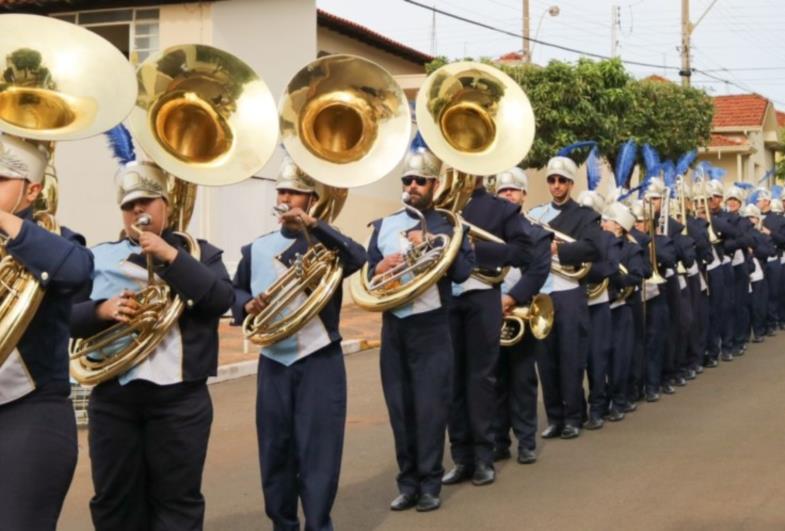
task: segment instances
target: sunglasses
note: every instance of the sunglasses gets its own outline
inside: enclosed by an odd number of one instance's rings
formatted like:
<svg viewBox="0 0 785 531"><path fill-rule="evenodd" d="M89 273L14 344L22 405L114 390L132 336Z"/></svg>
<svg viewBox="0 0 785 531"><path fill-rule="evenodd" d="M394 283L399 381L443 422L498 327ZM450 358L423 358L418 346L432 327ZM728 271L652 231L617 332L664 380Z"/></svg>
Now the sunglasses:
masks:
<svg viewBox="0 0 785 531"><path fill-rule="evenodd" d="M404 186L410 186L414 182L419 186L425 186L428 181L427 177L415 176L405 176L401 178L401 180Z"/></svg>
<svg viewBox="0 0 785 531"><path fill-rule="evenodd" d="M553 184L557 182L560 184L567 184L572 182L571 179L565 178L567 177L557 176L548 176L546 180L548 184Z"/></svg>

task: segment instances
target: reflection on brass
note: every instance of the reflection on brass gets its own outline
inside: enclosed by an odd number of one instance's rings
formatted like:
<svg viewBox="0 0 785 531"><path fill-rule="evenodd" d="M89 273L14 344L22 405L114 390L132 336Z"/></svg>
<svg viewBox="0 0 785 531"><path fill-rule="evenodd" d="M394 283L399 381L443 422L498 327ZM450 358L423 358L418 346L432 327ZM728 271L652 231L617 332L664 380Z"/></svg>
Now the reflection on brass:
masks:
<svg viewBox="0 0 785 531"><path fill-rule="evenodd" d="M529 306L516 307L507 315L503 316L500 345L507 347L515 345L523 339L527 324L536 339L541 340L546 338L550 333L554 320L554 309L552 300L548 294L536 294Z"/></svg>

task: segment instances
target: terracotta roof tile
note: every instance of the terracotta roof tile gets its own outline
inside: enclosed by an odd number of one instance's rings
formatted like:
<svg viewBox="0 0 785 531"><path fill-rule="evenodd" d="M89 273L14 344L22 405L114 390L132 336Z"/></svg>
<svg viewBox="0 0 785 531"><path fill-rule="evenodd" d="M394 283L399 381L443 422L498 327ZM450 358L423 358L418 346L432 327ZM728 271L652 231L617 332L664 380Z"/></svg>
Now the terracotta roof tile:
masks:
<svg viewBox="0 0 785 531"><path fill-rule="evenodd" d="M661 76L655 74L645 77L647 78L643 78L643 81L647 81L665 83L671 83L671 80L668 79L662 76Z"/></svg>
<svg viewBox="0 0 785 531"><path fill-rule="evenodd" d="M510 62L515 61L522 61L524 57L522 53L518 52L509 52L501 56L496 59L498 61L506 61Z"/></svg>
<svg viewBox="0 0 785 531"><path fill-rule="evenodd" d="M765 114L769 101L764 97L757 94L739 94L735 95L718 96L714 98L715 111L712 126L717 127L742 126L762 126Z"/></svg>
<svg viewBox="0 0 785 531"><path fill-rule="evenodd" d="M709 147L741 147L749 145L747 141L743 139L735 138L731 136L727 135L712 133L710 137Z"/></svg>
<svg viewBox="0 0 785 531"><path fill-rule="evenodd" d="M337 16L317 8L317 23L332 30L360 40L381 49L409 60L423 65L433 60L435 57L407 46L401 43L354 22Z"/></svg>
<svg viewBox="0 0 785 531"><path fill-rule="evenodd" d="M781 128L785 127L785 112L780 111L776 111L776 117L778 126Z"/></svg>

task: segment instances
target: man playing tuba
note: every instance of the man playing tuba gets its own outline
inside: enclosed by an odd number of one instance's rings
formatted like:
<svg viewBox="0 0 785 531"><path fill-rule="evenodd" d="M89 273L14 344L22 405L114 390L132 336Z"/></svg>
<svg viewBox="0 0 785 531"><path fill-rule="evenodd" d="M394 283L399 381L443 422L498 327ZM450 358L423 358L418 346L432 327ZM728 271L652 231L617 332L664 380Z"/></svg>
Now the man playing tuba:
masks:
<svg viewBox="0 0 785 531"><path fill-rule="evenodd" d="M297 502L301 500L307 529L325 531L333 529L330 513L336 495L342 456L346 410L346 379L339 327L342 293L339 286L318 315L289 337L262 348L259 362L256 413L260 464L266 512L276 529L299 529ZM233 309L234 320L241 324L246 316L258 314L275 301L267 290L302 258L314 241L337 253L343 266L343 275L347 277L362 267L366 260L364 248L323 221L308 214L319 195L317 184L310 176L304 174L291 159L285 159L276 184L280 229L267 234L242 248L242 256L234 280L236 299Z"/></svg>
<svg viewBox="0 0 785 531"><path fill-rule="evenodd" d="M93 247L96 266L91 285L75 307L71 324L72 337L89 337L117 323L126 323L138 317L143 308L135 294L149 283L146 256L151 257L155 283L163 283L185 302L184 310L150 355L131 369L94 387L88 409L90 421L89 446L95 494L89 505L96 530L150 529L165 526L174 529L202 529L205 504L200 488L212 417L212 404L205 380L216 374L218 347L218 319L230 308L235 296L222 259L222 251L199 239L200 260L193 257L183 238L168 227L173 200L167 190L167 175L154 163L129 161L117 172L118 198L124 229L122 239ZM96 354L111 357L112 346Z"/></svg>
<svg viewBox="0 0 785 531"><path fill-rule="evenodd" d="M74 293L89 281L93 266L93 259L81 236L61 227L58 234L39 226L34 219L33 204L41 192L47 156L30 143L14 137L2 136L0 140L0 231L3 237L5 253L34 277L45 291L40 305L10 354L0 365L0 460L4 467L0 503L0 528L17 530L53 530L72 479L77 459L77 434L68 376L68 318Z"/></svg>

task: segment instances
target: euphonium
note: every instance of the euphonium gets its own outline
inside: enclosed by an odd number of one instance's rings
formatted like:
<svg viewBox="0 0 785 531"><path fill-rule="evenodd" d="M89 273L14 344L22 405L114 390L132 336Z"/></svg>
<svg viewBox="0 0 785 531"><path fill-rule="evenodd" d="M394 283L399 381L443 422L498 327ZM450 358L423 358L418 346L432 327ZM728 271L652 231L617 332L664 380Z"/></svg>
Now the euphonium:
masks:
<svg viewBox="0 0 785 531"><path fill-rule="evenodd" d="M578 268L561 264L557 255L553 255L551 259L551 272L566 279L578 281L587 275L591 268L591 263L584 263ZM524 215L528 221L539 226L553 234L555 243L574 243L576 240L568 235L554 229L547 224L533 218L526 213Z"/></svg>
<svg viewBox="0 0 785 531"><path fill-rule="evenodd" d="M16 14L0 15L0 56L5 58L0 94L0 132L29 140L42 141L51 155L55 142L85 138L98 134L123 120L130 110L136 97L136 87L132 67L118 50L103 38L84 28L48 17ZM45 293L35 277L5 251L5 240L0 245L0 366L16 346L36 312ZM59 233L59 227L54 217L57 205L57 184L51 157L44 183L44 190L34 208L34 219L48 231Z"/></svg>
<svg viewBox="0 0 785 531"><path fill-rule="evenodd" d="M195 259L200 260L199 243L186 232L193 209L197 184L221 185L238 182L251 176L262 168L277 145L275 103L265 83L249 66L227 52L206 45L179 45L165 50L149 58L138 68L136 83L141 91L128 121L135 138L150 158L168 174L168 191L171 210L169 227L184 241L187 252ZM154 279L148 258L148 285L135 295L142 309L130 323L119 323L94 336L74 341L71 346L71 375L81 383L91 385L106 381L131 369L152 354L178 320L185 308L185 302L164 283ZM139 219L134 230L141 230L145 219Z"/></svg>
<svg viewBox="0 0 785 531"><path fill-rule="evenodd" d="M554 310L552 300L547 294L537 294L529 305L515 308L511 313L503 317L500 346L510 347L518 343L523 339L527 324L535 338L541 340L546 338L552 329L554 318Z"/></svg>
<svg viewBox="0 0 785 531"><path fill-rule="evenodd" d="M331 55L309 63L292 78L279 105L281 134L284 146L298 168L322 185L318 200L308 213L314 217L333 220L339 213L348 193L347 188L369 184L381 178L395 167L404 153L409 142L411 123L409 106L403 90L386 70L371 61L350 55ZM294 334L317 314L340 288L343 277L343 267L337 253L310 239L306 230L308 249L265 293L270 302L261 313L246 318L243 325L245 337L260 345L270 345Z"/></svg>
<svg viewBox="0 0 785 531"><path fill-rule="evenodd" d="M649 255L652 272L651 276L646 282L657 285L667 283L666 279L660 274L656 254L656 244L655 239L656 233L654 225L653 208L650 201L644 199L645 205L648 205L649 214L648 218L649 234L650 238L649 247Z"/></svg>

